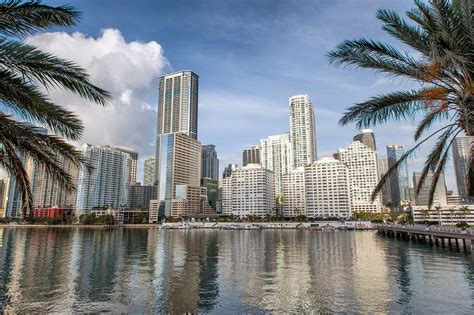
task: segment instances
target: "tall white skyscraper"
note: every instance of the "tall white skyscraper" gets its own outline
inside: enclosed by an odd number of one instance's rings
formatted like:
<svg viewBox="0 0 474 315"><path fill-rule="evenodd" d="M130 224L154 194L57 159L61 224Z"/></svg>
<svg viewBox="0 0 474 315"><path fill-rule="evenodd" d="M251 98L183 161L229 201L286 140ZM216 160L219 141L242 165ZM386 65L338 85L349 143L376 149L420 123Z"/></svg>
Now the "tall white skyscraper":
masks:
<svg viewBox="0 0 474 315"><path fill-rule="evenodd" d="M293 163L293 167L301 167L314 162L317 158L316 143L315 116L313 107L308 95L297 95L289 98L290 118L290 140L292 144Z"/></svg>
<svg viewBox="0 0 474 315"><path fill-rule="evenodd" d="M128 191L130 183L130 162L131 158L129 154L117 150L109 146L95 146L88 144L84 144L81 148L81 153L86 160L95 170L90 174L83 166L79 171L77 192L76 205L76 212L82 212L90 210L94 207L109 207L113 209L119 209L127 204Z"/></svg>
<svg viewBox="0 0 474 315"><path fill-rule="evenodd" d="M342 162L331 157L327 157L306 166L304 174L305 175L306 215L311 218L320 217L349 217L352 215L351 206L351 193L348 167Z"/></svg>
<svg viewBox="0 0 474 315"><path fill-rule="evenodd" d="M458 194L463 197L467 197L467 191L466 178L468 170L469 165L470 149L474 144L474 137L464 136L456 137L453 143L452 148L454 166L455 170L456 180L458 190Z"/></svg>
<svg viewBox="0 0 474 315"><path fill-rule="evenodd" d="M381 209L380 197L378 196L373 203L371 200L371 195L378 182L377 163L376 153L365 145L358 141L354 141L347 149L340 149L337 154L341 162L342 162L348 167L350 184L351 200L351 204L352 212L359 211L379 212Z"/></svg>
<svg viewBox="0 0 474 315"><path fill-rule="evenodd" d="M129 154L130 158L130 184L134 185L135 184L137 183L137 179L138 159L138 152L131 148L120 146L114 146L112 147L118 151L120 151Z"/></svg>
<svg viewBox="0 0 474 315"><path fill-rule="evenodd" d="M266 139L260 139L260 164L265 168L274 172L275 194L278 195L282 195L282 179L283 175L288 173L291 169L292 161L292 151L289 134L284 134L278 135L271 136Z"/></svg>

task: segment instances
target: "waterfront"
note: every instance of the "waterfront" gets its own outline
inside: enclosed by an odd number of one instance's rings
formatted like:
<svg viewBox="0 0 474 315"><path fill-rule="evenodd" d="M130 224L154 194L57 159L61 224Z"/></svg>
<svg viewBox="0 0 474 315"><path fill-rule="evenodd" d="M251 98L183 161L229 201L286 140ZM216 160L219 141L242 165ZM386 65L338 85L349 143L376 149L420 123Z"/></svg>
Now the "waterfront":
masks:
<svg viewBox="0 0 474 315"><path fill-rule="evenodd" d="M23 312L99 312L103 311L139 313L144 312L256 312L263 311L286 312L290 311L351 312L367 313L395 311L421 313L466 314L474 312L474 267L473 256L444 249L399 240L385 239L374 231L358 232L328 232L293 230L222 231L208 230L186 230L67 228L22 228L0 227L0 311Z"/></svg>

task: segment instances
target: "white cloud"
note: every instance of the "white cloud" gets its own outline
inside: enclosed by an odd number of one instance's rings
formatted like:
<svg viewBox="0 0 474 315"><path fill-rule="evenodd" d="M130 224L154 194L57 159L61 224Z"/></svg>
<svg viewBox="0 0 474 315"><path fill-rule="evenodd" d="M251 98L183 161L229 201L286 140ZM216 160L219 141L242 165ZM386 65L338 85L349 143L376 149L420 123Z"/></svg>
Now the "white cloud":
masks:
<svg viewBox="0 0 474 315"><path fill-rule="evenodd" d="M78 32L71 34L60 32L45 33L27 38L27 42L39 48L75 62L87 70L93 83L110 92L113 98L110 106L103 108L61 90L54 90L50 92L51 99L57 103L73 111L83 120L85 131L82 141L94 144L119 144L134 148L143 156L153 155L153 145L155 137L156 113L155 107L150 106L151 100L156 97L156 90L157 78L169 64L160 45L154 41L145 43L139 42L127 42L118 29L105 29L100 36L96 38L90 37Z"/></svg>

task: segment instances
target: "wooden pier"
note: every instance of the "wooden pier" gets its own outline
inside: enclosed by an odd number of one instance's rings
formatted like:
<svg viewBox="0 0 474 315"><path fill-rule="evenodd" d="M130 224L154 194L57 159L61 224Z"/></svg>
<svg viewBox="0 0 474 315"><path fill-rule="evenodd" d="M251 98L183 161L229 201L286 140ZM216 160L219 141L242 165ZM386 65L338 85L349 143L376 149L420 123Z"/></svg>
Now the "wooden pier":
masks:
<svg viewBox="0 0 474 315"><path fill-rule="evenodd" d="M452 227L436 226L414 225L382 224L374 226L377 228L378 232L386 236L392 237L397 239L417 242L429 244L433 246L447 247L461 251L473 253L474 249L474 230L469 228L468 229L464 229Z"/></svg>

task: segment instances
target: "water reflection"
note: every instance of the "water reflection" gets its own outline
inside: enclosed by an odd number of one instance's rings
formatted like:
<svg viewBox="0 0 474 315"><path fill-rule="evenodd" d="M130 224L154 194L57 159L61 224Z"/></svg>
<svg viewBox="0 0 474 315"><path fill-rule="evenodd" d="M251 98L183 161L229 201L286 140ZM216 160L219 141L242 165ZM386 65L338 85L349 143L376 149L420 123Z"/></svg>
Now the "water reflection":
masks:
<svg viewBox="0 0 474 315"><path fill-rule="evenodd" d="M386 240L372 232L345 232L329 233L309 231L162 231L153 229L93 228L18 228L0 227L0 312L113 312L146 313L163 312L179 313L188 312L221 313L226 311L243 312L271 311L276 312L348 312L369 313L397 311L441 313L473 313L474 272L473 261L464 254L396 240Z"/></svg>

